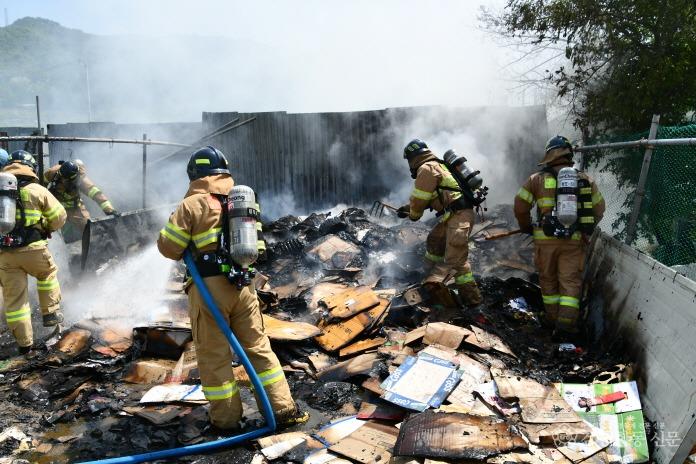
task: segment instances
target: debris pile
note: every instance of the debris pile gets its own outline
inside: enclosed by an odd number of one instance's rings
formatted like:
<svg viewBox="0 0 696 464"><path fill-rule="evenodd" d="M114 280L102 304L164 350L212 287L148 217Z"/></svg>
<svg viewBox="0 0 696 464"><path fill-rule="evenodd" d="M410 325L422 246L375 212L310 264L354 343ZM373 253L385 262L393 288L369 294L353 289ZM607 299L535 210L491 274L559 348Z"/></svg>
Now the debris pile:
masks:
<svg viewBox="0 0 696 464"><path fill-rule="evenodd" d="M311 412L311 422L215 456L191 457L188 461L208 462L389 463L457 462L464 459L491 462L647 462L648 447L639 396L626 358L599 345L581 346L555 343L540 323L541 301L538 287L531 282L533 249L530 237L519 235L503 241L486 241L484 237L512 229L513 223L510 207L499 207L472 229L470 258L485 298L484 307L474 310L436 306L418 284L424 276L421 261L429 228L426 224L372 218L360 209L350 208L337 215L313 214L305 218L288 216L263 226L269 249L255 282L264 313L264 323L299 405ZM119 327L117 320L82 320L33 359L11 358L0 361L1 454L17 459L69 462L143 452L201 442L218 438L207 422L181 280L180 268L168 294L162 297L168 308L157 321L142 327ZM245 430L258 426L261 420L243 367L234 367L245 407Z"/></svg>

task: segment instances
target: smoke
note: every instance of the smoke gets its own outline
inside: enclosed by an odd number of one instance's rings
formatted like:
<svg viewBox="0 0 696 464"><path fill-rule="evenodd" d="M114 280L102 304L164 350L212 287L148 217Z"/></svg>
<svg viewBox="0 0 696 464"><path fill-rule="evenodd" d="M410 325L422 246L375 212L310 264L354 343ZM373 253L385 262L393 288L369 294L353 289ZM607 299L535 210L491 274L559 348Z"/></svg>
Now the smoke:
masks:
<svg viewBox="0 0 696 464"><path fill-rule="evenodd" d="M63 291L65 317L67 322L71 324L86 318L100 318L117 320L127 325L135 326L142 323L146 323L155 315L161 312L166 305L163 301L173 262L160 255L154 244L136 255L118 264L91 278L82 279L77 286L70 286Z"/></svg>

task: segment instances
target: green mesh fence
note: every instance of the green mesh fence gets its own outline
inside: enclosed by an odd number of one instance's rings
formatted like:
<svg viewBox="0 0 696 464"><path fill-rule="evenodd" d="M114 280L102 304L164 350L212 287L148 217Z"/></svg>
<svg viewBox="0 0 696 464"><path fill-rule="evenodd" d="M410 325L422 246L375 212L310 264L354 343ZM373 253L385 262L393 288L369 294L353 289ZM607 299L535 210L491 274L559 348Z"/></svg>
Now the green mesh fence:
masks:
<svg viewBox="0 0 696 464"><path fill-rule="evenodd" d="M696 264L696 146L676 146L655 147L646 184L646 192L641 206L635 239L631 245L668 266ZM594 151L586 154L587 171L595 180L607 203L607 211L600 225L602 230L622 241L626 240L626 231L634 201L636 188L640 174L645 148ZM659 128L657 138L696 138L696 125L682 126L667 126ZM647 132L626 135L601 142L633 141L649 136Z"/></svg>

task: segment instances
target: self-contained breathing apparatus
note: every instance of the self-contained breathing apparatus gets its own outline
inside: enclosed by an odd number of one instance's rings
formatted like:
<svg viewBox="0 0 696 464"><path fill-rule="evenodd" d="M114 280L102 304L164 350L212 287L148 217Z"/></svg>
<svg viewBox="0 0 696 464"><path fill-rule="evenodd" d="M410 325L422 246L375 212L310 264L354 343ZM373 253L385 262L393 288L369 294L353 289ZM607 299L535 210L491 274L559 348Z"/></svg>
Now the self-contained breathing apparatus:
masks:
<svg viewBox="0 0 696 464"><path fill-rule="evenodd" d="M229 195L216 195L222 206L222 226L218 239L216 252L201 253L197 259L197 267L203 277L218 275L224 275L240 289L251 284L256 272L253 266L258 257L258 235L256 224L259 218L259 212L254 191L249 186L237 185L230 191Z"/></svg>
<svg viewBox="0 0 696 464"><path fill-rule="evenodd" d="M481 178L479 170L473 170L466 164L467 160L464 156L457 155L454 150L451 149L444 153L443 160L438 160L441 164L445 166L455 179L459 188L450 188L441 186L437 189L452 191L461 193L462 195L459 199L455 200L442 211L442 215L448 212L455 212L462 209L475 208L479 213L481 209L481 204L485 202L489 188L483 185L483 179Z"/></svg>
<svg viewBox="0 0 696 464"><path fill-rule="evenodd" d="M591 183L586 179L581 177L576 169L572 167L563 167L556 176L552 168L547 168L542 171L554 175L555 185L555 205L551 213L541 217L541 226L546 236L560 238L570 238L577 231L590 235L594 231L595 223L592 200Z"/></svg>
<svg viewBox="0 0 696 464"><path fill-rule="evenodd" d="M13 174L2 172L0 174L0 248L17 248L25 246L47 237L36 228L26 226L26 214L21 197L19 188L24 186L27 183L18 180Z"/></svg>

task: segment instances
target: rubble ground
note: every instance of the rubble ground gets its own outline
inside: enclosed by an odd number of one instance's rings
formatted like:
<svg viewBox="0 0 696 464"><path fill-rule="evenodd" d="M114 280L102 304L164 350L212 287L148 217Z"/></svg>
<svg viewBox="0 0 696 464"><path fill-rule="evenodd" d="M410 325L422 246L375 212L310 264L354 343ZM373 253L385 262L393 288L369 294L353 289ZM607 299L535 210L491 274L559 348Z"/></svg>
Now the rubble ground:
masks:
<svg viewBox="0 0 696 464"><path fill-rule="evenodd" d="M429 224L370 217L362 209L350 208L336 216L316 213L304 218L286 216L263 226L269 249L255 281L264 314L264 323L299 406L311 413L310 421L267 438L213 455L181 458L181 462L307 462L457 462L464 459L492 462L613 462L619 452L624 462L646 462L648 450L633 455L589 422L614 418L640 421L632 424L645 432L639 401L631 392L624 401L593 407L592 413L579 409L573 393L578 384L604 385L596 391L611 393L609 383L631 381L632 366L619 341L594 340L560 345L540 323L543 307L538 287L533 283L532 240L520 234L504 240L486 241L485 236L514 228L511 209L501 205L472 228L470 259L486 302L478 308L446 307L429 300L418 284L424 276L422 261ZM173 275L169 291L162 299L169 311L162 321L141 327L124 327L117 319L81 320L58 338L40 342L39 356L29 360L13 355L12 337L5 330L0 337L0 463L37 462L72 462L133 454L213 440L220 436L207 425L206 402L201 395L179 267ZM259 426L262 420L249 388L241 388L245 409L244 430ZM234 372L241 385L248 385L248 378L239 366ZM118 314L117 300L112 313Z"/></svg>

